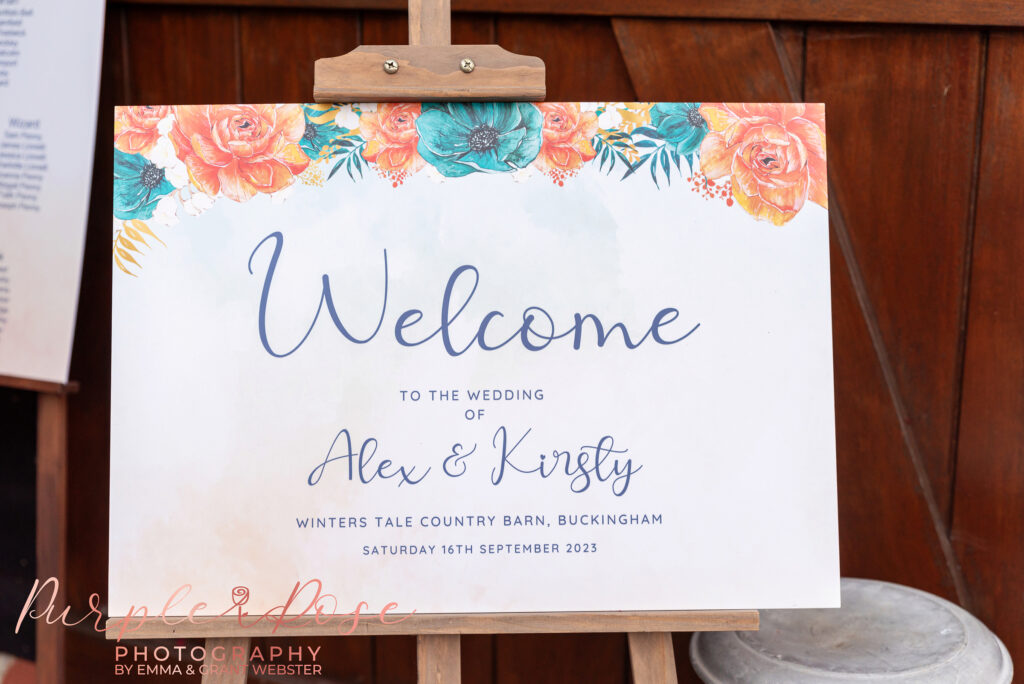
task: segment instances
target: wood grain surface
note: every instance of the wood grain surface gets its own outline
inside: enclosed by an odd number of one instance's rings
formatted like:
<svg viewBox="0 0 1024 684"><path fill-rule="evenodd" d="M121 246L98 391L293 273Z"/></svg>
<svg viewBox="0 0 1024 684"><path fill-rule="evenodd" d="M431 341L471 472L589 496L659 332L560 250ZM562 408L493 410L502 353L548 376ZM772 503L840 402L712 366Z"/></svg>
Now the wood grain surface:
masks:
<svg viewBox="0 0 1024 684"><path fill-rule="evenodd" d="M425 46L421 45L363 45L344 55L319 59L315 61L313 97L316 102L416 101L458 100L543 100L545 93L545 65L538 57L514 54L496 45ZM459 66L465 57L476 63L471 73L465 73ZM398 64L397 73L387 73L383 67L386 60L391 60Z"/></svg>
<svg viewBox="0 0 1024 684"><path fill-rule="evenodd" d="M64 393L39 392L38 397L37 419L38 423L36 502L36 519L45 523L37 525L36 536L37 574L41 582L49 582L48 578L57 578L60 582L47 589L40 588L41 595L47 597L54 595L53 606L67 605L68 596L64 581L68 576L67 532L68 496L67 460L68 456L68 396ZM35 625L36 641L37 678L41 682L63 681L66 671L65 628L58 622L52 624L47 620L40 620Z"/></svg>
<svg viewBox="0 0 1024 684"><path fill-rule="evenodd" d="M443 46L451 44L451 0L408 0L409 45Z"/></svg>
<svg viewBox="0 0 1024 684"><path fill-rule="evenodd" d="M949 29L902 31L891 28L864 29L811 27L807 33L808 69L805 87L807 99L827 102L830 171L839 189L844 217L851 226L850 239L881 340L877 341L887 353L909 447L918 453L932 485L944 528L948 527L952 492L954 420L959 400L959 354L963 324L967 237L973 217L971 212L977 131L972 124L977 120L981 69L981 34ZM870 130L872 157L866 159L865 132Z"/></svg>
<svg viewBox="0 0 1024 684"><path fill-rule="evenodd" d="M452 11L565 15L639 16L651 17L753 19L787 21L817 21L871 23L987 25L1000 26L1024 26L1024 14L1015 0L818 0L732 0L726 3L719 0L633 0L626 5L619 0L567 0L452 0ZM222 6L308 8L405 10L407 0L112 0L115 4L207 5L213 2Z"/></svg>
<svg viewBox="0 0 1024 684"><path fill-rule="evenodd" d="M976 222L972 250L966 347L953 522L953 542L966 573L971 609L1005 641L1020 670L1024 661L1024 453L1024 223L1024 187L1019 180L1024 172L1024 130L1019 121L1024 107L1024 33L996 31L988 41Z"/></svg>
<svg viewBox="0 0 1024 684"><path fill-rule="evenodd" d="M631 633L627 635L630 655L631 670L634 684L677 684L678 679L676 672L675 657L671 635L667 633Z"/></svg>
<svg viewBox="0 0 1024 684"><path fill-rule="evenodd" d="M461 676L460 636L456 635L421 635L416 637L417 641L417 667L418 671L417 680L418 684L460 684Z"/></svg>

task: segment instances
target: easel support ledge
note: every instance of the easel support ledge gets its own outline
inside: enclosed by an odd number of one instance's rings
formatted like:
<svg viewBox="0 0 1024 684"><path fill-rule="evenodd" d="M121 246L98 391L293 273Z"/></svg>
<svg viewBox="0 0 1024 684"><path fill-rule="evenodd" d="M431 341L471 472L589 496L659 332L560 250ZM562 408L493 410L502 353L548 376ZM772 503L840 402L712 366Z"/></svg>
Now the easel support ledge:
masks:
<svg viewBox="0 0 1024 684"><path fill-rule="evenodd" d="M362 616L352 636L391 635L533 634L542 633L604 633L621 632L634 633L757 630L759 625L759 615L757 610L737 610L707 611L574 612L542 613L417 614L410 615L388 614L388 621L404 620L395 624L382 624L373 613ZM298 637L335 636L348 632L352 618L347 616L336 616L317 624L311 616L296 616L275 631L274 622L263 621L250 627L240 627L237 617L195 618L201 623L192 625L184 616L150 619L124 636L131 639L200 638L291 636ZM112 617L107 620L107 640L116 639L121 618ZM256 621L255 615L245 619L250 625Z"/></svg>

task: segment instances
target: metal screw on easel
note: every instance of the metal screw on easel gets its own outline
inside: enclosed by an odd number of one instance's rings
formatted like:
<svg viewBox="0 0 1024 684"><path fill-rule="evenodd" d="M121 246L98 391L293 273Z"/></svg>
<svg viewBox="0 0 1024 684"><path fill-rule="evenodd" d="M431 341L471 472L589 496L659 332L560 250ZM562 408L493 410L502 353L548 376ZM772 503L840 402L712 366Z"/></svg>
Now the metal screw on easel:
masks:
<svg viewBox="0 0 1024 684"><path fill-rule="evenodd" d="M394 74L399 70L399 66L396 60L392 59L388 59L384 61L383 66L384 71L389 74Z"/></svg>
<svg viewBox="0 0 1024 684"><path fill-rule="evenodd" d="M465 58L461 60L460 66L461 70L466 73L471 73L475 68L475 64L473 60L469 58Z"/></svg>

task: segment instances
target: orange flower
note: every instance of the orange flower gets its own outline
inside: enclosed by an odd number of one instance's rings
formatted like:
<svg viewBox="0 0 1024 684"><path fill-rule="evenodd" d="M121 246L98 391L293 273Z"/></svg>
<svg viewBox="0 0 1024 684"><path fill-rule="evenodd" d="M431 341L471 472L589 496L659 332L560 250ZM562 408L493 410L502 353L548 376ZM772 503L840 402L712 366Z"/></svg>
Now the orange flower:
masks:
<svg viewBox="0 0 1024 684"><path fill-rule="evenodd" d="M379 105L377 112L362 112L359 121L359 128L367 144L361 155L368 161L375 162L381 170L391 173L414 173L423 167L425 163L417 151L419 136L414 123L421 113L421 104L390 103Z"/></svg>
<svg viewBox="0 0 1024 684"><path fill-rule="evenodd" d="M132 106L130 107L117 107L115 121L115 147L123 152L130 154L144 153L150 150L159 138L158 123L170 113L170 106Z"/></svg>
<svg viewBox="0 0 1024 684"><path fill-rule="evenodd" d="M700 155L701 171L711 180L730 175L733 196L746 211L759 219L766 219L777 225L782 225L796 215L808 199L827 208L826 154L824 108L822 104L760 104L704 103L699 109L711 129L701 144Z"/></svg>
<svg viewBox="0 0 1024 684"><path fill-rule="evenodd" d="M555 170L574 171L582 167L583 163L592 160L596 155L590 141L596 133L598 126L596 113L592 111L581 112L579 103L538 103L537 106L544 117L542 133L542 145L535 162L542 170L550 172Z"/></svg>
<svg viewBox="0 0 1024 684"><path fill-rule="evenodd" d="M306 130L305 118L300 105L270 105L176 106L174 110L176 122L170 134L178 156L185 164L192 182L199 190L211 196L221 192L230 199L241 202L250 199L257 193L274 193L290 185L294 175L303 172L310 162L298 144Z"/></svg>

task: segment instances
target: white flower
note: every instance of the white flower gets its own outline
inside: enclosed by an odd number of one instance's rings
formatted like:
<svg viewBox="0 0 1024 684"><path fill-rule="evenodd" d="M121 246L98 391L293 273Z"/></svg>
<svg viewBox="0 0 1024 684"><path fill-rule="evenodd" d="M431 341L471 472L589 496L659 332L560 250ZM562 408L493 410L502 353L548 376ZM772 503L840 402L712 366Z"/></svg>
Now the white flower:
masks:
<svg viewBox="0 0 1024 684"><path fill-rule="evenodd" d="M616 106L617 103L607 103L605 111L598 117L598 124L601 129L608 130L617 130L621 125L623 120L621 114Z"/></svg>
<svg viewBox="0 0 1024 684"><path fill-rule="evenodd" d="M359 127L359 115L354 112L351 105L342 105L339 108L334 120L335 125L350 130L355 129Z"/></svg>
<svg viewBox="0 0 1024 684"><path fill-rule="evenodd" d="M176 214L178 203L176 198L171 194L160 199L157 204L152 217L153 221L165 226L171 226L176 225L179 221Z"/></svg>
<svg viewBox="0 0 1024 684"><path fill-rule="evenodd" d="M427 164L424 170L424 175L436 183L443 183L447 178L437 170L434 166Z"/></svg>
<svg viewBox="0 0 1024 684"><path fill-rule="evenodd" d="M165 117L159 122L157 127L158 133L162 136L166 136L170 131L173 126L174 118L172 114Z"/></svg>
<svg viewBox="0 0 1024 684"><path fill-rule="evenodd" d="M535 174L536 168L531 164L524 168L521 168L511 173L514 182L519 183L525 182Z"/></svg>
<svg viewBox="0 0 1024 684"><path fill-rule="evenodd" d="M186 166L177 156L173 145L168 137L161 136L148 155L149 160L158 167L164 170L166 179L176 188L181 188L188 184L189 179Z"/></svg>
<svg viewBox="0 0 1024 684"><path fill-rule="evenodd" d="M198 216L206 210L212 207L214 201L212 197L202 192L194 191L187 200L183 201L183 206L187 214L194 216Z"/></svg>
<svg viewBox="0 0 1024 684"><path fill-rule="evenodd" d="M273 205L280 205L290 196L294 188L294 183L293 183L278 191L270 194L271 200Z"/></svg>

